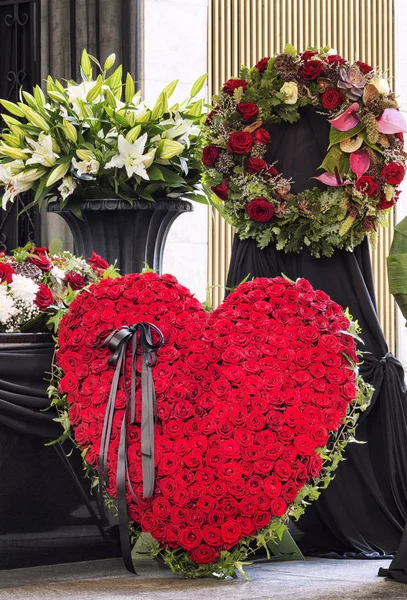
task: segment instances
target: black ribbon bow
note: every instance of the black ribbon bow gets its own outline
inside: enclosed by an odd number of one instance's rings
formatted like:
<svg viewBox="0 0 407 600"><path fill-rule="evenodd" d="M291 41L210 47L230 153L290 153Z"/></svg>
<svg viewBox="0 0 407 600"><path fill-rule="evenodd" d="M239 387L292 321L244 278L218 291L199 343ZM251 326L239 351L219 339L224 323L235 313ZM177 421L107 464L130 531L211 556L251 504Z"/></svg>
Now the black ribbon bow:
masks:
<svg viewBox="0 0 407 600"><path fill-rule="evenodd" d="M164 337L162 333L157 327L149 323L142 322L116 329L103 340L99 347L107 347L111 352L108 362L109 366L116 366L110 392L102 431L99 464L99 489L100 493L108 483L108 452L115 409L115 402L120 376L123 376L123 384L126 397L126 406L124 415L121 425L117 469L117 499L120 539L124 563L128 571L136 574L131 557L131 548L128 529L128 517L126 495L126 482L133 497L137 499L130 481L127 458L127 420L132 425L135 421L136 396L137 356L141 353L141 380L142 398L141 443L143 483L143 497L148 498L153 495L155 482L154 451L154 424L156 417L156 398L152 373L152 369L156 361L156 352L164 343ZM131 391L127 387L125 367L127 349L131 341L132 372L131 377ZM158 335L158 342L152 342L153 331Z"/></svg>

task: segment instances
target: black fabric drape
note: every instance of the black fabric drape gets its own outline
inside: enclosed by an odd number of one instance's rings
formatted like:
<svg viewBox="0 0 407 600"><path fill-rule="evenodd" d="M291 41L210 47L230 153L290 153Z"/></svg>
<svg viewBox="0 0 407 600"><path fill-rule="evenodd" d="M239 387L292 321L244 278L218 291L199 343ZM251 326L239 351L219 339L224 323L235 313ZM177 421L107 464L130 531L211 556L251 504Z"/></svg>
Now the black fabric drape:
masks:
<svg viewBox="0 0 407 600"><path fill-rule="evenodd" d="M249 274L253 277L274 277L284 274L293 279L301 277L308 279L315 288L324 290L335 301L344 307L349 307L351 313L361 326L365 355L360 374L376 388L369 410L362 414L357 430L357 438L368 444L350 444L346 452L346 460L340 464L334 481L307 510L298 523L300 548L305 552L334 556L357 557L379 557L394 553L398 547L407 516L407 400L403 367L389 352L377 315L369 249L367 239L352 252L336 251L333 257L316 259L305 249L300 254L277 251L273 244L261 251L253 240L242 241L235 237L226 287L236 286ZM302 121L293 125L277 125L271 129L272 141L267 158L270 162L278 159L277 168L286 176L295 176L296 182L292 189L295 193L314 186L315 168L322 162L327 146L328 126L321 116L304 110ZM407 553L404 548L400 550L400 557L405 557Z"/></svg>
<svg viewBox="0 0 407 600"><path fill-rule="evenodd" d="M46 392L54 349L51 336L39 334L0 334L0 569L13 568L43 564L101 558L120 554L117 545L107 546L89 513L75 483L53 447L45 447L45 443L60 436L62 427L52 419L57 416L55 410L43 411L50 405ZM80 452L76 450L70 455L69 462L81 480L83 469ZM64 453L72 453L72 447L66 447Z"/></svg>

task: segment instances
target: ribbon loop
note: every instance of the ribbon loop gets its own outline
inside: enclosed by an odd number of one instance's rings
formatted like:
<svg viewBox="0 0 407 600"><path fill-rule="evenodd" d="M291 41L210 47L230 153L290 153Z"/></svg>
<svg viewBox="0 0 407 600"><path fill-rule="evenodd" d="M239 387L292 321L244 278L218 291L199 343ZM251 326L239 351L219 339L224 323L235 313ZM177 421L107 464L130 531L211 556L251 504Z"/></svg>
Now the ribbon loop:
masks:
<svg viewBox="0 0 407 600"><path fill-rule="evenodd" d="M107 347L111 353L108 360L108 366L116 366L109 396L102 432L99 462L99 493L108 483L108 453L115 407L115 401L121 375L123 379L123 385L126 396L126 407L121 425L117 469L117 499L119 518L119 529L123 558L126 568L131 572L135 573L131 557L131 550L128 532L128 520L126 496L126 482L132 494L136 499L130 480L127 462L127 423L128 417L131 424L135 422L135 407L137 364L137 356L141 354L141 393L142 397L141 416L141 442L143 485L143 497L148 498L153 495L155 482L154 451L154 424L156 413L156 397L152 372L152 368L156 363L156 351L165 344L162 332L154 325L145 321L128 326L112 331L98 346ZM132 345L131 354L132 359L131 390L129 391L126 380L126 353L130 341ZM158 335L157 341L153 343L153 331Z"/></svg>

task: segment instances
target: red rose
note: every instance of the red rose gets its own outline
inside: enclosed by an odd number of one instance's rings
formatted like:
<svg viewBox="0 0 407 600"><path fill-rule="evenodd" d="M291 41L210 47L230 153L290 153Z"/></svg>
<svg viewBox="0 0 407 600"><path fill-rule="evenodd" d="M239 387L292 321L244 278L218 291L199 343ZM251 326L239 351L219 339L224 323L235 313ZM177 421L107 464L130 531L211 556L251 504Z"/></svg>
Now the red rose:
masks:
<svg viewBox="0 0 407 600"><path fill-rule="evenodd" d="M240 155L249 153L253 144L252 137L250 133L241 131L243 132L235 132L231 134L229 139L228 146L229 151Z"/></svg>
<svg viewBox="0 0 407 600"><path fill-rule="evenodd" d="M104 270L108 268L109 266L108 262L96 253L93 251L91 256L89 257L87 262L89 263L93 270L97 272L100 270Z"/></svg>
<svg viewBox="0 0 407 600"><path fill-rule="evenodd" d="M226 94L233 95L234 90L238 88L243 88L245 91L249 83L245 81L240 79L231 79L224 83L223 90Z"/></svg>
<svg viewBox="0 0 407 600"><path fill-rule="evenodd" d="M45 284L41 283L37 292L35 300L35 303L41 311L45 311L54 301L53 295L50 288Z"/></svg>
<svg viewBox="0 0 407 600"><path fill-rule="evenodd" d="M367 175L362 175L357 181L355 185L356 189L360 192L370 197L375 196L379 192L380 186L380 182L374 177Z"/></svg>
<svg viewBox="0 0 407 600"><path fill-rule="evenodd" d="M202 539L202 535L199 529L194 527L186 527L182 530L179 542L184 549L188 551L198 547L201 543Z"/></svg>
<svg viewBox="0 0 407 600"><path fill-rule="evenodd" d="M258 511L254 516L254 523L257 530L259 530L265 527L270 523L271 517L271 513L267 511Z"/></svg>
<svg viewBox="0 0 407 600"><path fill-rule="evenodd" d="M266 70L270 57L265 57L261 59L256 63L255 68L261 73L262 73Z"/></svg>
<svg viewBox="0 0 407 600"><path fill-rule="evenodd" d="M220 148L214 145L208 145L203 148L202 156L202 160L203 164L207 166L211 166L214 165L219 157L220 153Z"/></svg>
<svg viewBox="0 0 407 600"><path fill-rule="evenodd" d="M228 520L222 524L221 529L222 537L223 541L226 545L230 547L236 544L239 540L242 534L241 529L239 525L236 521L232 520Z"/></svg>
<svg viewBox="0 0 407 600"><path fill-rule="evenodd" d="M209 525L205 525L202 529L202 533L203 539L206 543L212 546L220 546L222 543L222 538L221 533L219 528Z"/></svg>
<svg viewBox="0 0 407 600"><path fill-rule="evenodd" d="M261 171L266 170L269 166L267 162L262 159L259 158L249 157L246 162L246 171L251 174L257 173Z"/></svg>
<svg viewBox="0 0 407 600"><path fill-rule="evenodd" d="M403 132L399 132L395 133L396 138L400 140L403 144L404 142L404 136Z"/></svg>
<svg viewBox="0 0 407 600"><path fill-rule="evenodd" d="M269 133L263 128L258 128L253 132L253 136L255 144L266 144L270 142L271 141L271 137Z"/></svg>
<svg viewBox="0 0 407 600"><path fill-rule="evenodd" d="M330 110L334 110L341 104L342 104L345 98L344 94L338 90L334 88L328 88L322 95L321 100L323 108Z"/></svg>
<svg viewBox="0 0 407 600"><path fill-rule="evenodd" d="M49 248L47 247L36 247L30 251L37 256L41 256L46 255L49 253Z"/></svg>
<svg viewBox="0 0 407 600"><path fill-rule="evenodd" d="M45 255L30 255L32 256L28 256L27 261L35 265L44 272L48 272L52 270L53 266L53 264L47 259Z"/></svg>
<svg viewBox="0 0 407 600"><path fill-rule="evenodd" d="M307 50L300 54L301 58L305 61L307 61L314 56L317 55L317 51Z"/></svg>
<svg viewBox="0 0 407 600"><path fill-rule="evenodd" d="M14 273L15 273L14 269L9 265L5 263L1 262L0 263L0 284L4 283L5 282L8 284L12 282L12 278Z"/></svg>
<svg viewBox="0 0 407 600"><path fill-rule="evenodd" d="M71 271L65 275L64 282L71 287L72 290L77 290L82 289L85 285L85 281L83 277L78 273L73 272Z"/></svg>
<svg viewBox="0 0 407 600"><path fill-rule="evenodd" d="M265 198L256 198L246 205L246 210L249 217L252 221L264 223L269 222L272 218L274 214L274 208Z"/></svg>
<svg viewBox="0 0 407 600"><path fill-rule="evenodd" d="M346 60L344 58L337 54L333 55L328 55L326 59L326 62L335 66L345 64L346 62Z"/></svg>
<svg viewBox="0 0 407 600"><path fill-rule="evenodd" d="M270 509L272 515L278 517L284 515L287 509L287 505L285 501L281 498L276 498L271 501Z"/></svg>
<svg viewBox="0 0 407 600"><path fill-rule="evenodd" d="M309 80L314 80L318 78L322 73L324 69L324 65L322 61L318 60L306 60L302 66L301 71L300 69L300 74L304 79Z"/></svg>
<svg viewBox="0 0 407 600"><path fill-rule="evenodd" d="M239 103L236 108L237 112L242 116L243 122L248 123L253 122L256 118L259 112L259 108L255 104L251 102L245 103Z"/></svg>
<svg viewBox="0 0 407 600"><path fill-rule="evenodd" d="M380 196L380 200L378 205L378 209L381 210L386 210L394 206L398 199L398 195L395 194L390 200L387 200L386 196L383 192Z"/></svg>
<svg viewBox="0 0 407 600"><path fill-rule="evenodd" d="M387 183L392 185L396 185L400 184L403 180L405 175L405 168L402 164L395 162L391 162L383 167L381 170L380 175L385 181Z"/></svg>
<svg viewBox="0 0 407 600"><path fill-rule="evenodd" d="M360 61L356 61L356 64L359 68L362 74L366 74L373 70L373 69L371 66L364 62Z"/></svg>
<svg viewBox="0 0 407 600"><path fill-rule="evenodd" d="M209 546L205 544L201 544L200 546L196 548L190 553L189 558L193 561L199 564L207 564L216 562L218 556L218 552L214 548Z"/></svg>
<svg viewBox="0 0 407 600"><path fill-rule="evenodd" d="M278 176L279 174L278 170L273 166L269 166L267 170L267 174L268 176L273 178Z"/></svg>

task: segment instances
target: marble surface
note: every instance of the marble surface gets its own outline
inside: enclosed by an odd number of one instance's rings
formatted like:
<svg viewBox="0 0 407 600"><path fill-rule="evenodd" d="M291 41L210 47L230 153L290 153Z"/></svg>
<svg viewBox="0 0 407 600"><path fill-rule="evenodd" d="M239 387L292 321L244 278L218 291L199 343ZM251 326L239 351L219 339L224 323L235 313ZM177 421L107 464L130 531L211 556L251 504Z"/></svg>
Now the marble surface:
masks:
<svg viewBox="0 0 407 600"><path fill-rule="evenodd" d="M186 580L172 574L169 570L150 560L139 560L136 565L139 577L133 576L126 572L120 559L105 560L0 572L0 600L133 600L138 597L153 600L253 600L287 600L294 598L301 600L406 600L407 586L376 577L379 566L386 567L390 561L376 560L333 560L313 559L297 562L282 562L252 565L246 568L249 581L241 579L219 581L214 579Z"/></svg>

